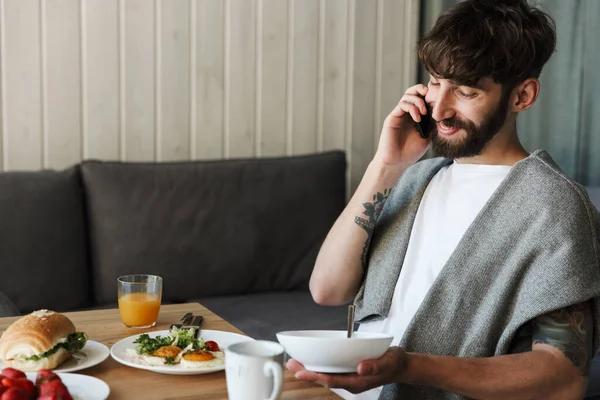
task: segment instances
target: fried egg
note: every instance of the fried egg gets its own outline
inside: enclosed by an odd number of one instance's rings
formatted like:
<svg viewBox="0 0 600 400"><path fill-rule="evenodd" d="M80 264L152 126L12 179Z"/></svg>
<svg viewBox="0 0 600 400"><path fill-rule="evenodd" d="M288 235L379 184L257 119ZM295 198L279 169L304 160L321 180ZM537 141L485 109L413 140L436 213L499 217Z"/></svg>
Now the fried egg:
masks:
<svg viewBox="0 0 600 400"><path fill-rule="evenodd" d="M187 368L211 368L224 366L224 359L225 357L222 351L215 352L200 350L195 351L191 351L183 354L180 360L180 366Z"/></svg>
<svg viewBox="0 0 600 400"><path fill-rule="evenodd" d="M160 357L162 358L171 357L175 359L182 351L179 347L172 345L168 346L165 346L161 347L153 352L152 356Z"/></svg>
<svg viewBox="0 0 600 400"><path fill-rule="evenodd" d="M165 357L161 357L153 355L148 355L140 354L134 349L127 349L126 352L129 360L132 362L143 365L154 366L163 366L167 365Z"/></svg>
<svg viewBox="0 0 600 400"><path fill-rule="evenodd" d="M150 366L168 366L164 357L170 357L174 358L174 364L186 368L191 368L200 369L207 368L224 367L224 360L225 356L223 351L214 352L202 350L192 350L192 345L188 346L183 350L176 346L164 346L156 350L150 355L140 354L134 349L128 348L126 351L129 361L139 364Z"/></svg>

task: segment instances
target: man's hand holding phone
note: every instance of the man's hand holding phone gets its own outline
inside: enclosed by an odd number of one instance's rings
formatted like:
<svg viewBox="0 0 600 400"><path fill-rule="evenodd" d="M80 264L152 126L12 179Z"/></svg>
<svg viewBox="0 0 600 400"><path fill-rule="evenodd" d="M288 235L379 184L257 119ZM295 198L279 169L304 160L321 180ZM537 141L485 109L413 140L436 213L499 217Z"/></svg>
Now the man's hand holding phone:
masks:
<svg viewBox="0 0 600 400"><path fill-rule="evenodd" d="M431 118L431 113L424 99L428 90L427 86L420 84L408 89L403 96L398 104L386 118L384 122L375 159L387 166L407 167L417 162L427 151L431 143L429 133L433 126L434 122ZM417 124L421 123L420 130Z"/></svg>
<svg viewBox="0 0 600 400"><path fill-rule="evenodd" d="M419 96L425 103L427 113L421 116L421 121L417 122L417 128L421 137L425 139L429 138L432 130L434 127L435 122L431 115L431 109L429 105L425 101L425 96L419 95Z"/></svg>

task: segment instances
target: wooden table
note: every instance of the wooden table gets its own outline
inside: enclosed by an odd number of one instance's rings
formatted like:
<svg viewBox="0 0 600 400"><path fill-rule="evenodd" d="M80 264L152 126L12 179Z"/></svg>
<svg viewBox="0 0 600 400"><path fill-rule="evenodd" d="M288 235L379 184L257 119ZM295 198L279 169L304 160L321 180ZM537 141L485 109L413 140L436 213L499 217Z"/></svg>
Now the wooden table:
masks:
<svg viewBox="0 0 600 400"><path fill-rule="evenodd" d="M161 374L122 365L110 357L95 367L76 372L83 374L93 376L103 380L110 386L111 391L110 400L126 399L131 400L142 399L146 400L195 399L218 400L227 398L226 381L224 371L209 374L184 376ZM148 329L130 329L122 324L118 309L65 313L73 322L78 330L86 332L91 340L103 343L110 348L116 342L126 337L147 332L167 329L187 311L205 317L201 328L239 333L244 333L198 303L162 305L156 327ZM296 380L290 372L286 371L282 399L288 400L297 399L340 399L337 395L321 386ZM19 317L0 318L0 330L3 331Z"/></svg>

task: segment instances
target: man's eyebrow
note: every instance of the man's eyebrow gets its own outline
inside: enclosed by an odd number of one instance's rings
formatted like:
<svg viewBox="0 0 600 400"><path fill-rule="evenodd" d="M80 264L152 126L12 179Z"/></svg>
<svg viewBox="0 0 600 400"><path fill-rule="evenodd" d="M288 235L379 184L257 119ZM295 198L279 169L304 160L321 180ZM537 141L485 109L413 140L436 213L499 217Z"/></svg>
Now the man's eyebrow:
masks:
<svg viewBox="0 0 600 400"><path fill-rule="evenodd" d="M466 84L458 82L454 80L450 79L451 80L447 80L453 85L458 86L464 86L479 90L483 91L487 91L487 89L483 87L480 83L481 82L477 82L473 84Z"/></svg>

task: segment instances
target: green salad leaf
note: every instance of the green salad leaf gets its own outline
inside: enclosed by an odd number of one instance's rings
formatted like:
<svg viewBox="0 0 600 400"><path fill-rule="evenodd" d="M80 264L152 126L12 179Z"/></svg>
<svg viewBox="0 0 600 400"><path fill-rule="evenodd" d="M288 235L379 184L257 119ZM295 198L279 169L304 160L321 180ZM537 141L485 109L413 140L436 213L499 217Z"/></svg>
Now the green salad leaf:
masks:
<svg viewBox="0 0 600 400"><path fill-rule="evenodd" d="M77 332L68 334L67 341L62 344L67 351L71 353L75 353L83 348L87 342L87 336L82 332Z"/></svg>
<svg viewBox="0 0 600 400"><path fill-rule="evenodd" d="M68 335L65 342L58 343L54 347L47 351L41 354L26 357L26 360L38 361L39 360L48 357L52 355L62 348L73 354L83 348L87 342L87 336L82 332L75 332Z"/></svg>
<svg viewBox="0 0 600 400"><path fill-rule="evenodd" d="M175 345L183 350L191 344L193 350L210 350L210 347L206 345L202 338L198 339L196 338L194 329L178 329L175 327L170 331L168 336L157 336L152 338L147 334L140 335L134 342L136 345L137 352L141 354L148 354L152 353L161 347L166 346ZM177 338L177 343L174 342Z"/></svg>
<svg viewBox="0 0 600 400"><path fill-rule="evenodd" d="M158 336L154 338L150 338L149 334L141 334L134 342L134 344L137 344L136 348L139 354L147 354L152 353L161 347L171 345L176 338L170 336L164 337Z"/></svg>
<svg viewBox="0 0 600 400"><path fill-rule="evenodd" d="M195 336L195 332L193 328L187 329L178 329L174 327L170 334L178 338L177 346L184 350L187 347L191 344L193 345L192 350L205 350L209 348L206 346L202 338L197 339Z"/></svg>
<svg viewBox="0 0 600 400"><path fill-rule="evenodd" d="M174 365L175 363L175 358L171 357L167 356L169 357L165 357L165 361L167 365Z"/></svg>

